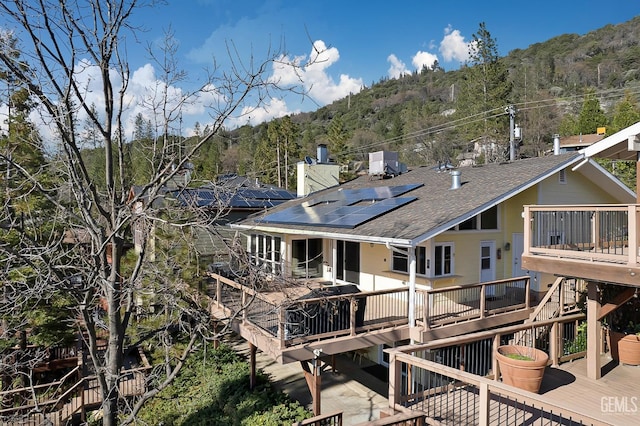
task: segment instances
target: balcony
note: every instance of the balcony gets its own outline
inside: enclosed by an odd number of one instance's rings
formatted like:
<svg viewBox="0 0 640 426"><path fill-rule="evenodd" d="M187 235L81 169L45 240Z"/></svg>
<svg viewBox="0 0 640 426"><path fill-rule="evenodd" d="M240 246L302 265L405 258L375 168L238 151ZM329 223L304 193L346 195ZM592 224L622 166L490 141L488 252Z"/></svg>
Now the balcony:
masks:
<svg viewBox="0 0 640 426"><path fill-rule="evenodd" d="M412 298L408 287L362 293L355 284L335 285L319 280L296 280L280 278L262 279L252 285L241 277L234 280L215 273L208 273L212 279L208 292L210 299L209 309L213 316L222 320L231 320L234 331L282 364L313 359L321 349L323 355L331 355L413 338L420 341L465 333L527 319L533 310L529 298L529 278L525 277L436 290L416 291ZM411 313L410 305L415 307Z"/></svg>
<svg viewBox="0 0 640 426"><path fill-rule="evenodd" d="M583 278L588 280L619 283L625 285L640 286L640 266L638 252L638 231L640 204L623 205L524 206L524 222L530 226L524 226L524 250L522 256L522 265L524 269L564 276Z"/></svg>

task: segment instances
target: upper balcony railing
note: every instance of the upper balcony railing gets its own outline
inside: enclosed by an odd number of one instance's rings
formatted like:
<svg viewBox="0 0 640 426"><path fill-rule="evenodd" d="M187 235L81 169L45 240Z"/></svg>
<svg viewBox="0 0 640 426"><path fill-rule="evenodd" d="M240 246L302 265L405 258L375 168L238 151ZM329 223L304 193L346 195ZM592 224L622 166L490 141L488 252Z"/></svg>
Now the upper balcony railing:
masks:
<svg viewBox="0 0 640 426"><path fill-rule="evenodd" d="M559 258L577 259L592 262L602 262L634 266L638 267L638 225L640 205L550 205L524 206L524 227L524 249L523 256L533 256L538 255Z"/></svg>

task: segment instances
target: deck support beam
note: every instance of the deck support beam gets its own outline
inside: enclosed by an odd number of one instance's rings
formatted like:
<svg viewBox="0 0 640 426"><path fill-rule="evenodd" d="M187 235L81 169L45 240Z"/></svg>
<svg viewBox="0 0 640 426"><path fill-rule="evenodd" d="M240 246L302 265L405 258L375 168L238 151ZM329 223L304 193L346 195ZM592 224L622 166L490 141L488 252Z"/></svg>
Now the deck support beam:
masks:
<svg viewBox="0 0 640 426"><path fill-rule="evenodd" d="M248 343L249 347L250 359L250 378L249 376L250 382L250 390L254 389L256 385L256 357L257 347L249 341Z"/></svg>
<svg viewBox="0 0 640 426"><path fill-rule="evenodd" d="M321 414L321 370L319 365L320 361L316 356L312 361L300 361L304 374L305 380L312 396L312 410L315 417Z"/></svg>
<svg viewBox="0 0 640 426"><path fill-rule="evenodd" d="M601 322L598 317L601 308L598 294L599 290L596 282L590 281L587 284L587 377L596 380L601 378L601 371L600 342L602 335L602 327Z"/></svg>

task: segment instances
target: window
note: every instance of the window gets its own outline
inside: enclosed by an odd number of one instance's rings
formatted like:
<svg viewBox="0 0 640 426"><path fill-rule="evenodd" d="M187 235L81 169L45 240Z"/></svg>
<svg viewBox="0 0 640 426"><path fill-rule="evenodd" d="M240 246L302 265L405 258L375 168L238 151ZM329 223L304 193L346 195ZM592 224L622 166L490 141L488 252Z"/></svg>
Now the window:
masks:
<svg viewBox="0 0 640 426"><path fill-rule="evenodd" d="M434 248L434 267L433 276L439 277L440 276L445 276L453 274L453 243L443 243L441 244L436 244Z"/></svg>
<svg viewBox="0 0 640 426"><path fill-rule="evenodd" d="M254 264L261 266L266 270L270 272L277 273L281 271L281 258L280 254L281 244L281 238L268 235L258 234L252 234L250 247L251 257Z"/></svg>
<svg viewBox="0 0 640 426"><path fill-rule="evenodd" d="M408 249L406 248L401 248L396 250L392 250L392 270L407 273L409 272ZM427 266L428 262L426 252L426 247L420 246L416 246L416 273L422 275L426 275Z"/></svg>
<svg viewBox="0 0 640 426"><path fill-rule="evenodd" d="M323 252L322 239L306 239L302 240L292 240L292 247L291 271L293 277L302 278L316 278L322 276Z"/></svg>
<svg viewBox="0 0 640 426"><path fill-rule="evenodd" d="M449 230L455 231L476 230L498 230L498 206L493 206L487 210L466 220L458 225Z"/></svg>

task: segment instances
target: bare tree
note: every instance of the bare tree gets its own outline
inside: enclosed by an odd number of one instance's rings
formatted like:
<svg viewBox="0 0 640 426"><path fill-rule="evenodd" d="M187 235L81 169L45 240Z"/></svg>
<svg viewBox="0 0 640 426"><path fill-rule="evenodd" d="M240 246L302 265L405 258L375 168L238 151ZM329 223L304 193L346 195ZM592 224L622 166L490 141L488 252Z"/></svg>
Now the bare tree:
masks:
<svg viewBox="0 0 640 426"><path fill-rule="evenodd" d="M143 102L159 134L146 149L145 158L151 165L146 181L131 192L129 146L123 134L128 103L130 70L126 55L127 35L140 31L131 25L133 14L141 8L154 6L155 0L131 0L35 1L8 0L0 3L4 22L12 27L0 31L0 64L16 84L26 89L44 123L55 132L55 140L44 140L44 148L53 153L40 168L26 167L17 157L2 153L0 158L23 183L22 197L40 196L47 204L23 210L28 214L17 215L11 204L16 200L7 196L0 221L3 299L1 308L5 317L29 310L33 305L61 293L67 297L72 314L69 321L84 341L91 369L99 381L104 425L132 422L143 403L169 385L197 344L221 332L213 327L204 302L180 272L185 266L180 259L191 255L185 248L193 226L210 226L216 217L203 216L195 209L168 207L166 200L176 193L167 190L167 184L176 178L201 146L221 131L226 120L243 109L249 99L255 107L280 87L265 77L271 64L287 56L267 51L264 60L242 60L231 44L224 46L231 59L230 69L213 69L207 82L194 92L171 92L170 87L186 78L175 60L175 49L169 32L162 55L153 57L163 76ZM164 361L149 380L144 394L136 400L122 398L119 388L128 345L144 342L163 351ZM184 106L204 95L213 100L208 106L212 121L203 135L187 149L174 134ZM103 163L98 180L89 167L88 151L83 150L83 132L89 124ZM164 235L163 246L147 244L148 237L135 249L129 249L133 224L143 237ZM137 309L159 306L145 326L136 323ZM3 328L3 332L19 330L24 324ZM106 338L106 351L100 351L100 337Z"/></svg>

